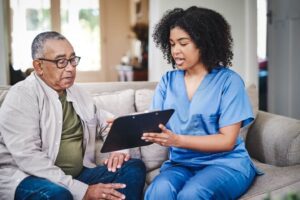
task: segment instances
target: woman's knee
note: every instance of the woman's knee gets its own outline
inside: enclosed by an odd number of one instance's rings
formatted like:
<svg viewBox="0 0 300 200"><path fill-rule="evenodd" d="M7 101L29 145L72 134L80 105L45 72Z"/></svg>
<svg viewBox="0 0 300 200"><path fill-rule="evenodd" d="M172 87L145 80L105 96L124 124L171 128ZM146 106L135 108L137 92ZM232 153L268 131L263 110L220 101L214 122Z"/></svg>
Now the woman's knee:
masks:
<svg viewBox="0 0 300 200"><path fill-rule="evenodd" d="M163 177L156 177L148 187L145 194L145 199L167 199L169 200L176 199L176 189L171 182Z"/></svg>
<svg viewBox="0 0 300 200"><path fill-rule="evenodd" d="M189 186L190 187L185 187L179 192L177 196L177 200L195 199L197 199L202 200L200 199L206 200L213 199L213 193L208 189L204 187L198 187L200 186L195 187Z"/></svg>

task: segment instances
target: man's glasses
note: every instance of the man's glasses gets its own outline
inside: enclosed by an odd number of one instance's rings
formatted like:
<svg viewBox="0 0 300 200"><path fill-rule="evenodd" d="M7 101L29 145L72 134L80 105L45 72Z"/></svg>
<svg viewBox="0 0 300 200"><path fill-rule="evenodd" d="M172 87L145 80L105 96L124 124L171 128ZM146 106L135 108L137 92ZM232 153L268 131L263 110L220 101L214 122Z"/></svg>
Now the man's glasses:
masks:
<svg viewBox="0 0 300 200"><path fill-rule="evenodd" d="M69 59L64 59L66 58L61 59L53 60L42 58L37 59L39 60L51 62L56 64L57 68L61 69L65 68L68 64L70 61L70 64L74 67L76 67L78 65L81 58L81 57L76 56L74 57L73 57Z"/></svg>

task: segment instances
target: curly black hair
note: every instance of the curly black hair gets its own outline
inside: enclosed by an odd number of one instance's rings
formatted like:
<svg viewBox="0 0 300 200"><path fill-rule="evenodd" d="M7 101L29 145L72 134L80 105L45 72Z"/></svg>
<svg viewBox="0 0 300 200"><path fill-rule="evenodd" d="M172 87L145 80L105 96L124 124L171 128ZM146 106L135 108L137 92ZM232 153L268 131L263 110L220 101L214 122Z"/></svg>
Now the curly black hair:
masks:
<svg viewBox="0 0 300 200"><path fill-rule="evenodd" d="M180 28L187 32L195 44L200 50L202 61L209 72L214 68L220 66L228 67L232 65L231 61L233 57L232 46L233 41L230 30L230 26L221 14L210 9L193 6L185 10L181 8L177 8L167 11L162 18L159 23L155 26L153 36L154 41L157 47L161 49L165 58L167 59L168 63L172 63L173 67L175 66L175 62L172 57L171 52L171 48L169 40L170 34L170 30L176 27Z"/></svg>

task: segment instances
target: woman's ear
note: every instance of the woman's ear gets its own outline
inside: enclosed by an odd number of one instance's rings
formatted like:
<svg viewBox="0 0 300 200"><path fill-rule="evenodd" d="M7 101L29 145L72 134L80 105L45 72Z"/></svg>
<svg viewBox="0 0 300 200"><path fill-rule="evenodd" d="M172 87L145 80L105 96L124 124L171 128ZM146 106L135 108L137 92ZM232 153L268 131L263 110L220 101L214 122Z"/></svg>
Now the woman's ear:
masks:
<svg viewBox="0 0 300 200"><path fill-rule="evenodd" d="M39 60L34 60L33 62L33 66L36 73L40 76L44 75L43 74L42 62Z"/></svg>

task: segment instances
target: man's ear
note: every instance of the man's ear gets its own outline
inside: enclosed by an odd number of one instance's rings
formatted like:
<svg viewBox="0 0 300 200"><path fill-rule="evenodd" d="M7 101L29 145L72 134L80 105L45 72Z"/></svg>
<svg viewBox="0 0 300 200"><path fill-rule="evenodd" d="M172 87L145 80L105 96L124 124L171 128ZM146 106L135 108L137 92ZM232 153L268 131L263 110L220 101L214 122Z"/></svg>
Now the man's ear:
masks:
<svg viewBox="0 0 300 200"><path fill-rule="evenodd" d="M33 60L33 65L34 69L39 76L42 76L43 75L43 71L42 64L40 60Z"/></svg>

